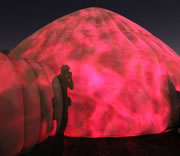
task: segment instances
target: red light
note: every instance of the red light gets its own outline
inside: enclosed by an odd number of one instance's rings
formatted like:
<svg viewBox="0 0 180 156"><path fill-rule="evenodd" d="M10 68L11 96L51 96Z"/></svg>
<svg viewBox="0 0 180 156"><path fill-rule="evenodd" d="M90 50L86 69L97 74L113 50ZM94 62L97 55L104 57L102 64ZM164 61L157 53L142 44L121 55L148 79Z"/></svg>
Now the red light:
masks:
<svg viewBox="0 0 180 156"><path fill-rule="evenodd" d="M40 63L46 64L54 70L58 76L60 68L63 64L69 65L74 83L74 89L67 91L72 101L72 106L69 107L68 124L64 135L74 137L115 137L134 136L146 134L160 133L166 129L170 120L170 116L171 110L169 97L168 78L173 82L177 90L180 90L180 75L179 71L180 65L180 59L173 50L146 30L129 20L117 14L107 10L98 8L87 8L63 17L55 21L38 31L18 45L9 55L12 58L24 58L34 60Z"/></svg>

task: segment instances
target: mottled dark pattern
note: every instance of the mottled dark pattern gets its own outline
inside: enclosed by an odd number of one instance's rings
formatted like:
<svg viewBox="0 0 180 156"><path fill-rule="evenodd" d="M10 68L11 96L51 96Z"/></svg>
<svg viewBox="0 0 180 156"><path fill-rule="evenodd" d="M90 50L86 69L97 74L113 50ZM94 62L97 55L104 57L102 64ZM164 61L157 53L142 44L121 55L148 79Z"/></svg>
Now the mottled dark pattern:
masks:
<svg viewBox="0 0 180 156"><path fill-rule="evenodd" d="M73 51L68 55L70 56L66 56L70 59L80 61L85 60L89 57L92 56L95 51L95 50L92 46L92 48L87 45L82 44L80 47L78 45L77 49L73 49Z"/></svg>
<svg viewBox="0 0 180 156"><path fill-rule="evenodd" d="M125 34L129 40L132 40L130 41L135 42L136 40L136 36L133 34L129 32L126 32Z"/></svg>
<svg viewBox="0 0 180 156"><path fill-rule="evenodd" d="M166 98L168 90L167 81L169 79L174 83L176 89L180 90L180 76L179 72L180 64L180 58L165 44L143 28L122 16L105 9L92 7L92 8L83 9L63 17L49 24L32 35L19 44L8 56L15 58L22 57L28 59L32 59L38 62L48 64L57 74L63 64L69 65L75 86L70 95L72 101L72 105L69 109L69 119L65 135L71 136L94 137L106 137L111 136L116 137L125 136L140 135L146 133L159 133L166 129L170 118L170 101ZM108 108L107 104L114 108L114 117L104 117L112 110ZM109 122L110 126L102 124L102 120ZM123 111L116 111L121 108ZM134 126L134 129L129 128Z"/></svg>
<svg viewBox="0 0 180 156"><path fill-rule="evenodd" d="M122 64L120 59L119 58L119 52L115 50L111 52L112 53L108 52L108 51L101 54L98 60L100 62L97 62L105 67L108 67L109 68L113 71L117 72L121 74L124 72L123 68L123 64Z"/></svg>

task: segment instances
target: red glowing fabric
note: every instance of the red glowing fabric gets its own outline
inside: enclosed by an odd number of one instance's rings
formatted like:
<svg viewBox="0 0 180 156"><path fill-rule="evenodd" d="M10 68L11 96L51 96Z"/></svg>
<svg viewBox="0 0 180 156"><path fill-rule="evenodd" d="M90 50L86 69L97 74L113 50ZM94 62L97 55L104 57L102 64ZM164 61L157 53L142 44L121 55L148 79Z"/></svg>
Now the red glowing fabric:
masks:
<svg viewBox="0 0 180 156"><path fill-rule="evenodd" d="M0 155L4 156L9 155L15 155L16 152L21 150L22 146L23 146L24 132L24 112L21 89L17 74L13 64L9 58L0 53Z"/></svg>
<svg viewBox="0 0 180 156"><path fill-rule="evenodd" d="M67 91L72 102L72 106L69 107L68 124L64 135L75 137L115 137L134 136L146 134L160 133L166 129L171 117L171 108L169 96L168 79L172 81L178 91L180 88L180 59L173 50L140 26L125 18L115 13L105 9L95 8L88 8L73 13L56 20L33 34L18 45L9 55L12 58L24 58L46 64L54 70L58 76L60 72L60 67L64 64L69 65L74 83L74 89Z"/></svg>
<svg viewBox="0 0 180 156"><path fill-rule="evenodd" d="M34 145L43 141L49 136L55 135L56 131L60 129L60 126L62 118L62 94L59 82L57 80L52 84L52 80L54 79L55 75L54 71L51 68L44 64L36 63L32 61L21 59L17 60L13 60L4 55L0 52L0 118L0 156L13 156L23 150L26 151L33 147Z"/></svg>

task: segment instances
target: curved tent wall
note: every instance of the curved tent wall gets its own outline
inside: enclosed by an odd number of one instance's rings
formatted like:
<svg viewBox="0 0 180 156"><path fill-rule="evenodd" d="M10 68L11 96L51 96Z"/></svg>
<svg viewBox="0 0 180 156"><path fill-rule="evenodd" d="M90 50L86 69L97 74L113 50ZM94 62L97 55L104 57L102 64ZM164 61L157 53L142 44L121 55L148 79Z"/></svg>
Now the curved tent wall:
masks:
<svg viewBox="0 0 180 156"><path fill-rule="evenodd" d="M100 8L87 8L75 12L58 19L39 30L20 43L9 55L12 58L24 58L47 64L50 67L58 74L60 67L64 64L68 64L72 72L72 76L74 84L74 89L68 92L73 105L69 107L68 122L65 135L72 137L88 137L92 138L101 137L116 137L133 136L156 133L161 133L166 129L171 118L171 105L169 100L168 87L168 78L174 85L176 90L180 90L180 57L164 43L140 26L122 16L108 10Z"/></svg>
<svg viewBox="0 0 180 156"><path fill-rule="evenodd" d="M14 60L9 59L8 57L0 53L0 83L1 87L0 92L0 156L11 156L16 154L22 151L26 151L33 147L36 144L41 142L46 139L50 135L55 135L55 132L59 130L62 119L62 96L61 87L57 78L52 87L52 81L56 76L53 70L46 65L41 64L30 61L24 59ZM56 121L57 125L53 125L53 120ZM56 131L53 129L57 127ZM54 94L53 92L57 92Z"/></svg>
<svg viewBox="0 0 180 156"><path fill-rule="evenodd" d="M2 54L0 54L0 65L1 63L0 70L0 87L1 85L0 94L0 145L0 155L6 156L10 155L10 156L15 154L21 150L23 146L24 138L24 110L21 86L14 66L10 59L6 56Z"/></svg>
<svg viewBox="0 0 180 156"><path fill-rule="evenodd" d="M163 132L169 125L173 125L178 120L179 112L179 104L176 100L176 94L175 90L180 90L180 59L173 50L150 33L138 25L122 16L108 10L99 8L88 8L80 10L56 20L33 34L22 42L7 56L0 54L0 116L0 155L10 156L27 149L44 140L52 133L53 126L56 120L57 131L61 128L63 110L61 86L56 77L59 73L62 65L65 64L71 68L74 85L73 90L68 90L68 95L71 99L72 105L69 109L68 122L65 135L73 137L88 137L92 138L101 137L115 137L134 136L146 134L154 134Z"/></svg>

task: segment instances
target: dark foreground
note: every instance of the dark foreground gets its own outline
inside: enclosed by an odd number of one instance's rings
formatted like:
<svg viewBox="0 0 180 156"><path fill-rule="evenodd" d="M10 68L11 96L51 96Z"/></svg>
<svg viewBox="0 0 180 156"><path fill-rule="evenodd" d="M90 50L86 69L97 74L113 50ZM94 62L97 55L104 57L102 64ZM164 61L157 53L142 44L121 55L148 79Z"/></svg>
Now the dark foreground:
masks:
<svg viewBox="0 0 180 156"><path fill-rule="evenodd" d="M50 138L41 144L40 144L36 146L28 153L22 156L36 156L40 155L45 156L63 156L61 155L68 156L180 156L180 133L179 135L176 131L172 131L167 133L156 135L149 135L136 137L120 138L114 138L116 139L110 138L96 139L76 138L72 138L59 136L53 137Z"/></svg>

